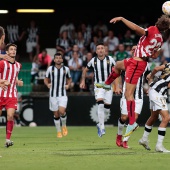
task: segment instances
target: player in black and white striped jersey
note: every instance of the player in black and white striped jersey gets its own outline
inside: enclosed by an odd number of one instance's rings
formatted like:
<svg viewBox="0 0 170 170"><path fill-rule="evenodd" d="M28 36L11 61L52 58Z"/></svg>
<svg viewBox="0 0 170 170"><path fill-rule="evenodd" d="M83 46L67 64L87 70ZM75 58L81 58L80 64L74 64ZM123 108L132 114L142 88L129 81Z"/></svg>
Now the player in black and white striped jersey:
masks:
<svg viewBox="0 0 170 170"><path fill-rule="evenodd" d="M98 136L101 137L105 134L104 115L110 113L110 108L112 101L113 94L113 90L112 87L108 90L107 90L103 88L97 88L95 85L97 83L104 83L107 78L111 72L112 68L115 64L115 63L114 59L110 56L106 56L105 53L105 48L104 44L100 42L96 46L96 52L97 56L93 57L87 64L86 68L83 70L81 83L80 84L80 88L85 88L85 80L86 74L89 69L93 69L94 73L94 88L95 98L98 105L98 109L97 111L98 115L98 119L99 123L97 125L98 132Z"/></svg>
<svg viewBox="0 0 170 170"><path fill-rule="evenodd" d="M122 93L122 96L120 100L120 105L121 115L119 119L118 120L118 130L116 139L116 143L118 147L129 148L128 144L129 136L123 138L123 142L122 139L123 129L125 125L125 123L128 119L128 114L126 101L125 94L126 87L126 83L127 82L123 81L123 91L120 89L119 91L119 87L120 86L116 85L118 87L115 91L116 94L118 94ZM136 104L135 111L135 119L137 120L139 115L141 112L143 105L143 95L144 91L143 87L144 83L144 79L146 79L146 75L150 72L150 66L148 62L147 65L147 66L144 72L139 79L137 83L136 90L135 88L134 96ZM135 45L134 45L131 50L132 58L136 47Z"/></svg>
<svg viewBox="0 0 170 170"><path fill-rule="evenodd" d="M71 78L70 71L68 67L63 65L63 57L61 53L56 53L54 56L54 62L55 64L49 67L48 68L46 72L46 76L44 80L45 85L49 88L49 107L52 112L53 110L54 116L54 123L56 127L57 131L57 137L60 138L63 136L66 136L68 132L66 125L67 116L66 113L66 109L68 101L68 99L66 91L67 90L69 89L72 79ZM62 134L61 131L60 121L61 119L62 127Z"/></svg>
<svg viewBox="0 0 170 170"><path fill-rule="evenodd" d="M116 141L117 146L125 148L129 148L128 143L128 139L129 141L130 136L124 137L122 141L122 139L123 129L125 125L125 123L128 119L128 114L125 95L126 85L124 81L123 87L122 98L121 96L120 104L121 116L118 120L118 129ZM137 85L134 93L135 103L136 104L135 109L135 119L137 120L142 110L143 104L143 99L144 91L143 87L144 83L144 79L145 79L147 74L150 72L150 67L148 62L145 71L139 79L137 83Z"/></svg>
<svg viewBox="0 0 170 170"><path fill-rule="evenodd" d="M151 133L153 125L158 118L159 114L161 115L162 119L162 120L158 128L158 137L155 149L156 152L162 152L166 153L170 152L170 150L165 149L163 145L163 141L166 133L166 128L170 119L169 114L167 103L167 91L169 87L170 89L170 63L168 63L160 66L156 66L153 70L147 77L150 86L149 90L149 94L150 104L151 115L146 122L144 132L142 137L139 141L139 144L143 146L144 146L145 149L150 150L148 139L150 133ZM155 74L160 71L162 71L161 75L155 80L154 79Z"/></svg>
<svg viewBox="0 0 170 170"><path fill-rule="evenodd" d="M26 45L26 52L29 54L29 58L32 63L33 60L33 56L38 55L40 51L40 46L39 41L40 31L38 26L37 25L36 20L32 18L30 21L30 25L25 31L26 36L27 34Z"/></svg>

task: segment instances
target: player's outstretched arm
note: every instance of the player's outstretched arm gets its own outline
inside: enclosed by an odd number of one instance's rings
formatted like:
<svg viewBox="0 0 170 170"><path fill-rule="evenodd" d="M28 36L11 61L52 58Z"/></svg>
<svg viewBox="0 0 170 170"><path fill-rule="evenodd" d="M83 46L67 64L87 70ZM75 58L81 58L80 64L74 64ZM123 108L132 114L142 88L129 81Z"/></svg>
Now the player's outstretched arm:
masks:
<svg viewBox="0 0 170 170"><path fill-rule="evenodd" d="M50 79L45 77L44 79L44 83L50 90L51 85L52 84L48 82L50 82Z"/></svg>
<svg viewBox="0 0 170 170"><path fill-rule="evenodd" d="M72 78L67 78L67 83L66 81L67 85L66 83L65 88L67 90L70 88L72 80Z"/></svg>
<svg viewBox="0 0 170 170"><path fill-rule="evenodd" d="M155 75L158 71L162 71L165 67L165 65L159 65L161 66L156 66L152 71L151 73L146 76L148 77L146 77L149 83L153 80Z"/></svg>
<svg viewBox="0 0 170 170"><path fill-rule="evenodd" d="M116 78L114 82L113 81L115 89L114 90L115 94L122 94L122 89L120 87L119 81L119 77L117 78ZM120 77L120 78L121 78L122 77ZM122 86L123 86L123 85L122 84Z"/></svg>
<svg viewBox="0 0 170 170"><path fill-rule="evenodd" d="M145 29L132 22L128 20L123 17L114 17L116 18L112 18L110 21L110 23L114 23L113 24L117 22L121 21L128 27L132 30L136 32L137 34L141 36L144 35L145 35Z"/></svg>

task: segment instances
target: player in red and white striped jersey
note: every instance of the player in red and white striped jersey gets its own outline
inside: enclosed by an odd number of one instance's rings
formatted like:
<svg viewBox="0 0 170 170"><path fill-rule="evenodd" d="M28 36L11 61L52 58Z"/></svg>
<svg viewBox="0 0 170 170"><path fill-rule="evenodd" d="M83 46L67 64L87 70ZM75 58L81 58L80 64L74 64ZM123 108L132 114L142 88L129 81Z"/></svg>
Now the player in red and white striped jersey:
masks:
<svg viewBox="0 0 170 170"><path fill-rule="evenodd" d="M134 57L127 60L117 61L115 66L112 72L109 76L107 80L106 79L105 84L109 85L110 84L118 77L119 77L122 70L126 70L126 77L125 75L126 87L125 98L126 98L129 121L124 137L125 136L129 136L138 126L138 125L135 121L135 102L134 97L133 95L139 78L143 73L144 72L147 65L147 61L149 57L156 58L158 57L163 42L162 33L166 31L170 28L170 20L169 16L165 15L162 15L157 21L154 26L151 26L145 29L126 19L122 17L116 17L110 20L110 23L115 23L119 21L121 21L128 27L134 31L139 35L141 36L138 43L134 53Z"/></svg>
<svg viewBox="0 0 170 170"><path fill-rule="evenodd" d="M4 107L7 111L7 117L6 134L6 138L5 147L8 147L13 145L13 142L10 140L13 129L14 123L14 115L17 108L17 90L16 85L21 86L23 86L23 82L22 80L18 80L18 76L19 72L22 67L22 65L16 61L15 62L15 58L17 50L17 46L14 44L11 43L6 45L6 54L12 59L9 61L5 60L1 60L0 63L0 77L1 81L4 81L5 80L6 85L5 87L7 88L0 88L0 116L2 112L2 110Z"/></svg>

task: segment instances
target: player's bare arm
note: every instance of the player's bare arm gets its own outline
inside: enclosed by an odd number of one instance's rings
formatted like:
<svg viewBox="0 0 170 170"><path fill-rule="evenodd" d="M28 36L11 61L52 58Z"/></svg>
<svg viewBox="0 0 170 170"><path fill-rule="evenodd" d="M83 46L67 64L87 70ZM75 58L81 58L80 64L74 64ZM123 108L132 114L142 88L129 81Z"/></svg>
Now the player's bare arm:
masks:
<svg viewBox="0 0 170 170"><path fill-rule="evenodd" d="M168 88L170 88L170 82L168 85Z"/></svg>
<svg viewBox="0 0 170 170"><path fill-rule="evenodd" d="M119 78L120 77L116 78L114 82L113 81L115 89L114 90L115 94L121 94L122 92L122 88L121 90L119 82Z"/></svg>
<svg viewBox="0 0 170 170"><path fill-rule="evenodd" d="M8 86L10 86L10 82L6 80L0 79L0 89L1 87L4 91L7 90Z"/></svg>
<svg viewBox="0 0 170 170"><path fill-rule="evenodd" d="M151 58L156 59L161 53L161 48L160 48L152 54Z"/></svg>
<svg viewBox="0 0 170 170"><path fill-rule="evenodd" d="M156 66L152 71L152 72L147 75L146 80L147 78L149 85L153 80L155 75L158 71L162 71L165 67L165 65L160 65L162 66Z"/></svg>
<svg viewBox="0 0 170 170"><path fill-rule="evenodd" d="M147 78L149 77L148 76L151 76L149 78L152 79L153 79L155 74L159 71L162 71L165 67L165 65L159 65L161 66L156 66L152 71L150 74L151 75L148 75Z"/></svg>
<svg viewBox="0 0 170 170"><path fill-rule="evenodd" d="M115 23L121 21L128 27L132 30L135 31L138 35L143 36L141 35L145 35L145 29L128 20L123 17L114 17L116 18L112 18L110 21L110 23Z"/></svg>
<svg viewBox="0 0 170 170"><path fill-rule="evenodd" d="M19 81L17 77L16 84L17 82L17 86L23 86L23 82L21 78Z"/></svg>
<svg viewBox="0 0 170 170"><path fill-rule="evenodd" d="M0 80L0 87L4 85L5 85L5 80L1 79Z"/></svg>
<svg viewBox="0 0 170 170"><path fill-rule="evenodd" d="M49 84L50 80L49 78L44 78L44 83L49 89L51 87L51 83L50 82Z"/></svg>
<svg viewBox="0 0 170 170"><path fill-rule="evenodd" d="M70 87L72 80L72 78L67 78L67 83L66 81L67 85L66 83L65 88L67 91Z"/></svg>
<svg viewBox="0 0 170 170"><path fill-rule="evenodd" d="M0 59L2 59L12 62L13 60L9 55L5 54L0 54Z"/></svg>
<svg viewBox="0 0 170 170"><path fill-rule="evenodd" d="M83 88L81 89L85 88L85 84L86 74L89 69L87 67L83 70L82 74L80 86L80 88Z"/></svg>

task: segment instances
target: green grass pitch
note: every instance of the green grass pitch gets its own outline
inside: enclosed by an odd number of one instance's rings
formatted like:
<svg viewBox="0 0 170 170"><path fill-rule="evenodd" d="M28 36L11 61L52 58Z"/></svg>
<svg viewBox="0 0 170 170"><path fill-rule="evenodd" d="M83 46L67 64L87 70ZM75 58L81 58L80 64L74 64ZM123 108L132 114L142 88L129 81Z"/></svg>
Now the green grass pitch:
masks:
<svg viewBox="0 0 170 170"><path fill-rule="evenodd" d="M4 147L5 135L5 128L0 128L0 155L3 157L0 157L0 170L62 170L118 170L116 169L125 170L148 170L152 169L157 170L169 170L170 162L170 154L166 153L159 153L155 152L155 146L157 139L157 127L154 127L149 139L150 139L150 143L151 151L145 150L142 146L138 144L138 141L141 137L143 133L144 127L139 127L131 136L128 143L129 143L130 149L126 149L116 146L115 141L117 131L117 127L110 126L106 126L106 134L101 139L97 135L97 130L95 126L68 126L68 136L64 137L60 139L56 138L56 130L54 126L48 126L46 127L15 127L11 138L14 142L14 146L7 148ZM170 128L168 127L166 132L166 136L164 142L165 148L170 150Z"/></svg>

